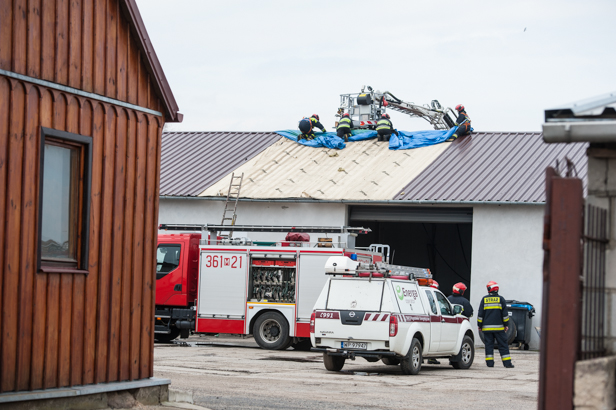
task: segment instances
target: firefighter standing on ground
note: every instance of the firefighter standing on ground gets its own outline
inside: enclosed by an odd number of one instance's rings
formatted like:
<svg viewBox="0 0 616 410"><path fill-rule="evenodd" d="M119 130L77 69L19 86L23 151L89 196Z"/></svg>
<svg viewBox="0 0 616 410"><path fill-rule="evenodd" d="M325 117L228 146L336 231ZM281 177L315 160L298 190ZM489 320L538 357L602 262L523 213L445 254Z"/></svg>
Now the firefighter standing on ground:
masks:
<svg viewBox="0 0 616 410"><path fill-rule="evenodd" d="M351 135L351 130L353 127L353 122L348 113L345 113L342 117L338 123L337 128L337 136L344 139L345 142L348 142L348 139Z"/></svg>
<svg viewBox="0 0 616 410"><path fill-rule="evenodd" d="M499 288L498 284L491 280L487 285L488 295L483 297L478 312L477 322L480 333L483 331L485 347L485 359L488 367L494 367L494 344L496 339L504 367L509 368L513 368L510 355L506 333L508 326L509 318L506 303L504 298L498 294Z"/></svg>
<svg viewBox="0 0 616 410"><path fill-rule="evenodd" d="M317 114L313 114L310 118L304 118L300 121L299 125L299 129L301 133L298 137L298 141L302 139L311 140L317 137L316 136L313 131L314 127L321 129L324 134L326 131L325 127L319 122L319 117Z"/></svg>
<svg viewBox="0 0 616 410"><path fill-rule="evenodd" d="M452 289L452 295L449 296L448 299L452 304L462 305L463 309L462 315L467 316L465 317L469 318L473 316L473 309L471 304L467 299L463 297L465 291L466 291L467 287L464 283L460 282L454 285Z"/></svg>
<svg viewBox="0 0 616 410"><path fill-rule="evenodd" d="M385 113L377 123L377 128L376 128L378 135L378 141L389 141L392 133L393 133L397 136L399 135L397 130L394 129L390 118L389 114Z"/></svg>
<svg viewBox="0 0 616 410"><path fill-rule="evenodd" d="M471 126L471 122L470 118L466 112L464 105L459 104L455 108L458 112L458 116L456 120L455 125L458 127L456 131L447 141L452 141L462 136L466 135L470 133Z"/></svg>

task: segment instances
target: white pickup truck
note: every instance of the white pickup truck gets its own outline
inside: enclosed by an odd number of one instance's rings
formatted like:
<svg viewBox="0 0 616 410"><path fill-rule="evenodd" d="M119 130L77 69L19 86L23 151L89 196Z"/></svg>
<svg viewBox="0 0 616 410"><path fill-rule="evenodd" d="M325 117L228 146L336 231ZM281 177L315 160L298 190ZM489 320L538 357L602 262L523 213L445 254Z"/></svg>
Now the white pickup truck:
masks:
<svg viewBox="0 0 616 410"><path fill-rule="evenodd" d="M363 357L370 362L381 360L387 365L400 365L404 374L416 374L420 371L423 358L447 358L455 369L469 369L474 359L474 337L468 319L460 314L462 310L461 305L451 305L446 297L439 291L428 286L432 278L428 269L410 268L378 263L374 265L364 265L345 256L335 256L329 258L326 264L326 274L332 275L325 285L315 305L311 320L311 333L312 351L322 352L325 368L331 371L341 371L347 358Z"/></svg>

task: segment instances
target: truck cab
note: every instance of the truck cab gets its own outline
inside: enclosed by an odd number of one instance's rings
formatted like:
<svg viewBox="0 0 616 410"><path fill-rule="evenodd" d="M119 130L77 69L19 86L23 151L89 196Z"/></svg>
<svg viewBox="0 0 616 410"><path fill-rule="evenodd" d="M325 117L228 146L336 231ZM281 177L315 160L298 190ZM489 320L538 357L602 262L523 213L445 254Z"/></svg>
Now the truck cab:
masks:
<svg viewBox="0 0 616 410"><path fill-rule="evenodd" d="M354 261L346 256L330 257L326 264L326 271L330 276L315 304L311 320L311 339L313 351L322 352L326 369L332 371L339 371L344 365L346 359L354 359L359 356L369 361L381 360L388 365L400 365L404 374L417 374L421 368L423 358L448 358L453 368L466 369L471 366L474 358L474 337L468 319L461 315L462 309L461 305L451 305L446 297L439 291L430 287L431 276L428 269L402 267L379 263L367 265Z"/></svg>
<svg viewBox="0 0 616 410"><path fill-rule="evenodd" d="M158 243L156 255L155 338L160 341L170 341L176 338L183 332L183 337L188 337L189 330L194 328L195 305L197 297L199 264L199 242L201 238L201 233L188 233L184 234L158 234Z"/></svg>

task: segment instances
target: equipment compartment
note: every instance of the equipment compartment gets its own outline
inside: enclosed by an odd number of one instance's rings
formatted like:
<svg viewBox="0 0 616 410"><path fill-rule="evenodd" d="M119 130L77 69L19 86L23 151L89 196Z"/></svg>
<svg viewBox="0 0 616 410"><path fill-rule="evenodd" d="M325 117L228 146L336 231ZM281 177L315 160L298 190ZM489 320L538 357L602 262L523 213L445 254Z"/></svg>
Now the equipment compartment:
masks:
<svg viewBox="0 0 616 410"><path fill-rule="evenodd" d="M273 261L272 259L271 264L265 265L253 263L251 268L248 301L257 302L290 303L295 303L295 299L296 267L294 266L282 266L280 265L293 263L295 265L295 261ZM271 266L275 264L279 266Z"/></svg>

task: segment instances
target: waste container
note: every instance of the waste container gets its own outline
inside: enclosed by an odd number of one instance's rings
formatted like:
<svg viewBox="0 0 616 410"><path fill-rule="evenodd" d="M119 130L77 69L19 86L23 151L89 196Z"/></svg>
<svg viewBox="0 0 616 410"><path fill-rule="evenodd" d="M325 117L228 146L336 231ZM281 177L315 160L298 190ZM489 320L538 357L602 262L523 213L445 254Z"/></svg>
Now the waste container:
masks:
<svg viewBox="0 0 616 410"><path fill-rule="evenodd" d="M532 318L535 314L535 310L532 304L515 300L506 300L507 307L509 311L510 319L516 324L517 333L512 343L517 343L521 346L523 345L524 350L529 350L529 345L531 337L532 325Z"/></svg>

